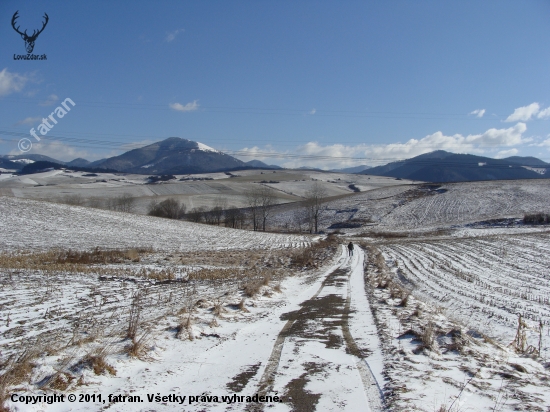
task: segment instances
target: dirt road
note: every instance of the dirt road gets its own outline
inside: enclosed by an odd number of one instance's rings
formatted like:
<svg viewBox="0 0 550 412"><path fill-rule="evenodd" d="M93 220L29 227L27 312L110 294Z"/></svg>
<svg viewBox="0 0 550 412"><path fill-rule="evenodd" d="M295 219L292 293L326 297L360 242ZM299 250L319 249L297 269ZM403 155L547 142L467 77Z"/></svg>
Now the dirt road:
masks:
<svg viewBox="0 0 550 412"><path fill-rule="evenodd" d="M258 394L282 393L284 405L294 411L306 411L323 410L378 411L383 410L383 398L379 383L368 362L373 355L380 373L381 360L380 347L364 291L363 270L364 252L356 247L354 256L348 257L344 247L337 268L329 273L314 296L300 304L300 309L282 314L281 319L288 320L278 335L268 362L258 385ZM360 339L355 339L351 331L361 333Z"/></svg>

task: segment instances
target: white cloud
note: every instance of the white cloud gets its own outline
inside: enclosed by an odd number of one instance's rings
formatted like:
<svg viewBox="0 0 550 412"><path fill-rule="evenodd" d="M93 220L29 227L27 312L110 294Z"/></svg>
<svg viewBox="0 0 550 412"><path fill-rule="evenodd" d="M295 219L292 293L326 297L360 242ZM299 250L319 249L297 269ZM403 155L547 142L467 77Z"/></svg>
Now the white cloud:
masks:
<svg viewBox="0 0 550 412"><path fill-rule="evenodd" d="M529 145L531 146L546 147L550 147L550 137L540 143L534 144Z"/></svg>
<svg viewBox="0 0 550 412"><path fill-rule="evenodd" d="M529 105L517 108L514 111L510 116L508 116L505 122L526 121L531 120L539 112L540 108L538 103L535 102Z"/></svg>
<svg viewBox="0 0 550 412"><path fill-rule="evenodd" d="M40 117L28 117L20 121L15 124L16 126L23 125L28 124L26 125L31 125L41 122L42 118Z"/></svg>
<svg viewBox="0 0 550 412"><path fill-rule="evenodd" d="M165 39L165 42L169 42L173 41L180 32L184 32L184 29L178 29L172 32L168 33Z"/></svg>
<svg viewBox="0 0 550 412"><path fill-rule="evenodd" d="M314 108L308 113L311 115L315 114L316 113L316 109Z"/></svg>
<svg viewBox="0 0 550 412"><path fill-rule="evenodd" d="M90 161L90 153L85 150L80 150L77 148L72 147L58 141L51 141L47 142L43 140L35 142L33 138L32 144L32 148L29 153L37 153L48 156L61 161L69 161L78 158L86 158ZM23 154L19 149L14 149L8 154L17 155Z"/></svg>
<svg viewBox="0 0 550 412"><path fill-rule="evenodd" d="M362 144L351 146L336 144L324 146L316 142L309 142L290 151L282 152L276 152L271 146L263 150L257 147L241 149L247 154L246 160L256 159L264 161L277 159L279 164L286 167L310 166L328 169L353 166L359 164L367 164L372 166L412 157L438 150L444 150L456 153L473 153L482 154L488 148L496 149L518 145L531 140L522 136L527 129L525 123L519 123L507 129L489 129L483 133L464 136L460 134L448 136L439 131L420 139L411 139L404 143L394 143L382 145L374 145ZM301 157L291 158L297 155Z"/></svg>
<svg viewBox="0 0 550 412"><path fill-rule="evenodd" d="M187 112L194 111L198 109L199 105L196 100L191 103L187 103L186 105L183 105L179 103L173 103L169 105L169 107L176 111Z"/></svg>
<svg viewBox="0 0 550 412"><path fill-rule="evenodd" d="M485 114L486 110L484 109L477 109L469 113L472 115L476 115L476 117L481 118Z"/></svg>
<svg viewBox="0 0 550 412"><path fill-rule="evenodd" d="M504 158L516 155L519 151L516 149L514 148L512 149L500 151L495 155L495 158L499 159Z"/></svg>
<svg viewBox="0 0 550 412"><path fill-rule="evenodd" d="M55 104L59 99L57 95L53 94L51 94L45 101L40 103L41 106L50 106Z"/></svg>
<svg viewBox="0 0 550 412"><path fill-rule="evenodd" d="M546 118L550 117L550 107L549 107L545 109L540 111L537 115L537 118L542 119L542 118Z"/></svg>
<svg viewBox="0 0 550 412"><path fill-rule="evenodd" d="M0 73L0 96L8 95L12 93L21 91L27 82L29 80L27 76L9 72L5 67Z"/></svg>

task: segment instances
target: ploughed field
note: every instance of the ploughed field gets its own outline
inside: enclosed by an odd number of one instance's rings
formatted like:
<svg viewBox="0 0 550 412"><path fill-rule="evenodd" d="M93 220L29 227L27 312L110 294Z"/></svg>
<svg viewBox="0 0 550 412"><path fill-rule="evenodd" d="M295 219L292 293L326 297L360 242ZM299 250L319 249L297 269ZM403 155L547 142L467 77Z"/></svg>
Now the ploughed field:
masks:
<svg viewBox="0 0 550 412"><path fill-rule="evenodd" d="M496 235L472 238L448 238L441 240L398 242L380 245L380 249L389 267L406 288L445 309L448 314L471 328L497 339L502 345L507 345L513 340L518 324L519 314L529 327L527 331L528 343L538 347L539 329L541 321L546 332L550 326L550 233L533 233L516 235ZM544 332L541 349L545 356L550 356L550 340Z"/></svg>

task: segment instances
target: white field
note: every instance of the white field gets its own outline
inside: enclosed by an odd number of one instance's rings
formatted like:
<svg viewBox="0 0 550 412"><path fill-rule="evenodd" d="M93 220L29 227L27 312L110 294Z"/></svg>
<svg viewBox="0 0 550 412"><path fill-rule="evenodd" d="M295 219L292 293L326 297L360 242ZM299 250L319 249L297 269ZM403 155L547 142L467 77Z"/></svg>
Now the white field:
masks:
<svg viewBox="0 0 550 412"><path fill-rule="evenodd" d="M545 227L510 226L502 228L470 224L493 219L521 217L524 212L545 212L550 199L548 180L447 184L435 190L414 188L401 182L330 202L322 224L352 220L375 222L349 232L362 234L342 239L366 246L367 253L357 249L350 259L342 249L321 268L298 270L287 266L288 256L315 241L316 237L253 232L0 196L0 251L8 254L55 249L131 248L150 247L156 251L139 262L92 266L87 273L1 267L0 333L0 362L30 344L39 350L30 379L9 390L28 395L44 393L48 379L66 379L65 393L133 394L142 396L145 403L37 404L8 403L18 410L183 410L177 402L147 402L146 394L178 395L279 394L285 401L264 406L274 410L350 410L478 411L547 410L550 406L550 313L549 230ZM132 297L142 290L142 316L138 334L148 342L138 358L128 356L125 337ZM180 281L200 267L219 267L234 271L235 277L216 281L158 282L141 274L171 269ZM246 410L246 404L186 400L185 410ZM80 360L103 349L106 361L116 369L116 377L106 372L97 374ZM530 354L518 353L509 345L515 337L518 313L526 323L525 337ZM243 284L262 277L266 272L277 276L264 281L257 296L243 295ZM371 227L374 231L406 232L408 237L368 237ZM375 279L382 274L402 288L376 286ZM302 182L290 175L286 190L299 192ZM233 180L249 185L257 179L250 171ZM178 326L191 315L192 321L183 338L177 334ZM184 263L200 251L207 258L201 264ZM426 348L421 337L432 327L433 342ZM540 355L533 352L539 344L539 320L543 325ZM334 173L324 184L342 187ZM222 256L235 256L233 263L222 262ZM401 300L408 290L412 295L404 305ZM374 261L379 249L384 264ZM289 219L292 209L277 218ZM98 278L112 269L113 277ZM238 309L243 297L246 310ZM128 276L117 275L122 268Z"/></svg>
<svg viewBox="0 0 550 412"><path fill-rule="evenodd" d="M300 201L313 182L317 181L325 188L328 197L354 193L348 185L355 184L366 190L406 183L392 178L323 172L292 170L263 171L259 170L249 170L232 172L233 178L224 173L213 173L193 175L178 175L176 179L187 178L205 179L210 178L214 180L181 181L177 180L155 184L147 184L147 175L139 175L100 173L96 176L88 176L83 172L68 172L58 170L22 176L0 175L0 195L41 200L60 201L69 196L80 196L86 203L93 199L103 201L124 194L128 194L136 198L136 213L146 214L147 208L152 199L161 201L171 196L184 203L189 210L195 207L205 206L212 207L221 197L226 201L228 206L239 207L246 207L246 193L252 188L265 182L276 181L280 183L264 183L273 189L278 203L284 203Z"/></svg>
<svg viewBox="0 0 550 412"><path fill-rule="evenodd" d="M156 250L171 251L258 249L301 247L310 243L309 237L295 235L270 234L197 224L188 222L149 217L125 213L116 213L95 209L6 197L0 197L0 249L5 251L10 250L28 250L62 248L77 250L90 250L96 247L105 248L134 248L149 247Z"/></svg>
<svg viewBox="0 0 550 412"><path fill-rule="evenodd" d="M436 190L423 189L423 183L417 186L399 185L380 188L327 203L327 209L321 217L323 230L336 222L358 221L374 229L384 231L417 230L428 230L443 227L459 226L491 219L506 218L522 218L525 212L543 212L550 213L550 180L517 180L515 181L492 181L443 184Z"/></svg>
<svg viewBox="0 0 550 412"><path fill-rule="evenodd" d="M516 332L519 313L530 328L527 333L528 341L535 346L538 341L539 320L543 322L545 331L550 328L550 271L549 267L550 245L550 232L542 233L503 236L499 235L479 236L475 238L458 238L421 242L396 242L379 246L390 267L399 276L406 278L406 284L414 293L445 309L448 315L470 328L492 337L505 346L512 342ZM550 358L550 340L545 332L541 345L543 357Z"/></svg>

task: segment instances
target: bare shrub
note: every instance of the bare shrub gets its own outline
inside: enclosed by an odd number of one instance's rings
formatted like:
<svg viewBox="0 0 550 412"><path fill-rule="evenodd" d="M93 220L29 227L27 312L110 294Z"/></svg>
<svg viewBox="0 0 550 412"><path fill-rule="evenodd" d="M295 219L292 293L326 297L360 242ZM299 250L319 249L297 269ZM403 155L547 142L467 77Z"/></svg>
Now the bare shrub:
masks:
<svg viewBox="0 0 550 412"><path fill-rule="evenodd" d="M107 202L107 208L111 210L130 213L134 211L136 198L130 194L126 193L113 198L110 198Z"/></svg>
<svg viewBox="0 0 550 412"><path fill-rule="evenodd" d="M194 336L192 328L193 323L192 322L191 314L188 314L187 318L182 320L176 329L177 329L176 336L176 338L181 339L185 337L192 341L193 339L194 341Z"/></svg>
<svg viewBox="0 0 550 412"><path fill-rule="evenodd" d="M70 205L81 206L85 204L85 202L83 198L78 194L72 194L64 196L61 200L61 203L64 203Z"/></svg>
<svg viewBox="0 0 550 412"><path fill-rule="evenodd" d="M83 368L88 368L92 370L97 375L103 375L107 373L116 376L116 369L112 366L106 362L106 355L102 349L93 354L88 354L75 365L70 370L76 371Z"/></svg>
<svg viewBox="0 0 550 412"><path fill-rule="evenodd" d="M244 285L243 290L245 294L249 297L253 297L257 295L260 291L264 283L260 280L253 280Z"/></svg>
<svg viewBox="0 0 550 412"><path fill-rule="evenodd" d="M539 212L540 213L526 214L524 215L523 222L526 224L550 224L550 215L549 213L545 213Z"/></svg>
<svg viewBox="0 0 550 412"><path fill-rule="evenodd" d="M420 333L420 338L422 343L422 347L427 349L430 350L436 350L436 336L434 328L434 325L432 321L429 321L427 325L423 328L421 335Z"/></svg>
<svg viewBox="0 0 550 412"><path fill-rule="evenodd" d="M58 372L49 379L47 383L47 388L57 391L66 391L75 379L75 377L65 372Z"/></svg>
<svg viewBox="0 0 550 412"><path fill-rule="evenodd" d="M305 248L299 250L292 255L291 259L290 266L299 268L316 267L322 263L329 255L331 256L336 250L339 243L336 236L330 235L324 239L312 244Z"/></svg>
<svg viewBox="0 0 550 412"><path fill-rule="evenodd" d="M218 317L222 317L223 314L227 312L227 311L224 306L225 300L226 299L219 298L214 300L214 306L212 309L213 314Z"/></svg>
<svg viewBox="0 0 550 412"><path fill-rule="evenodd" d="M136 358L140 358L140 359L144 357L147 351L147 347L149 343L150 339L150 335L148 331L144 331L139 339L137 336L132 339L131 344L127 346L127 352L129 356Z"/></svg>
<svg viewBox="0 0 550 412"><path fill-rule="evenodd" d="M179 219L183 217L186 211L186 208L184 204L179 202L173 198L169 198L159 203L155 201L151 202L148 209L148 215L153 216L174 219Z"/></svg>
<svg viewBox="0 0 550 412"><path fill-rule="evenodd" d="M93 197L88 200L87 206L93 208L101 208L104 206L104 202L101 198L95 197Z"/></svg>

